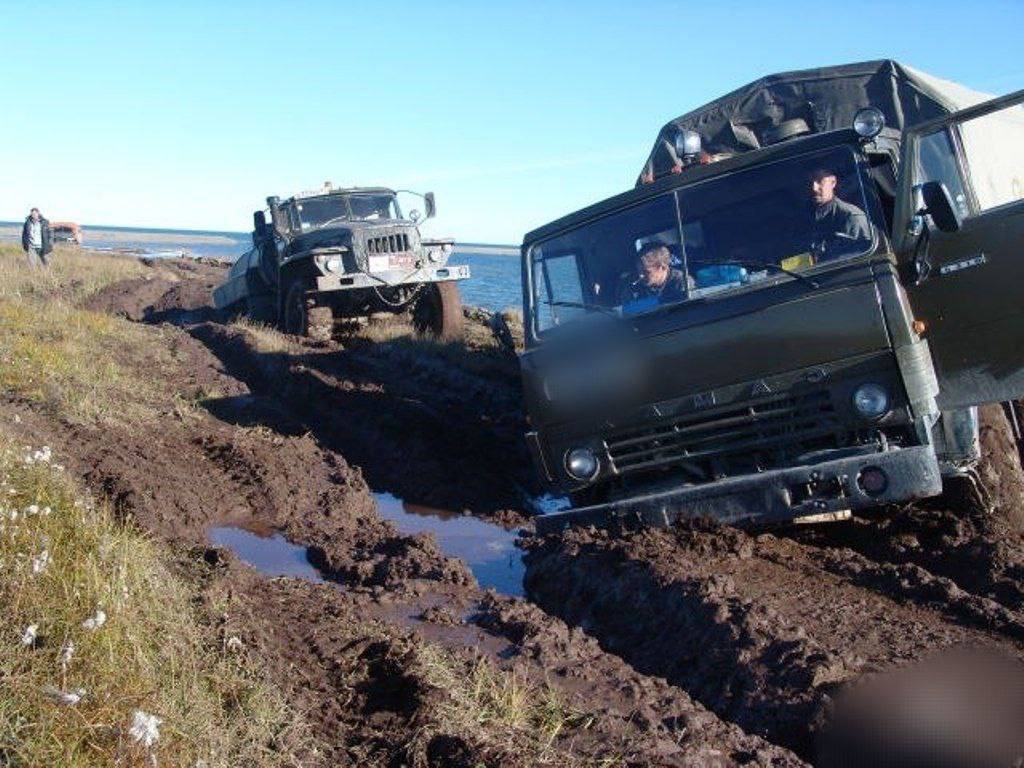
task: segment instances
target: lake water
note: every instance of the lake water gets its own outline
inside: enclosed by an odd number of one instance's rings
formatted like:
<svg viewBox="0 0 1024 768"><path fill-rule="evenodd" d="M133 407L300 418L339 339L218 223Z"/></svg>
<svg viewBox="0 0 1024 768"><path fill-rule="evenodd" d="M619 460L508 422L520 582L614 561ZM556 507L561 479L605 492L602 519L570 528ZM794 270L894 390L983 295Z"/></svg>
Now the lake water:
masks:
<svg viewBox="0 0 1024 768"><path fill-rule="evenodd" d="M85 230L87 248L99 250L128 250L155 257L174 257L183 255L232 261L251 247L251 240L248 234L224 232L194 232L159 230L145 230L129 228L98 228ZM464 303L484 307L494 311L522 307L519 256L476 253L459 249L457 245L451 260L451 264L466 264L470 266L472 277L460 285Z"/></svg>

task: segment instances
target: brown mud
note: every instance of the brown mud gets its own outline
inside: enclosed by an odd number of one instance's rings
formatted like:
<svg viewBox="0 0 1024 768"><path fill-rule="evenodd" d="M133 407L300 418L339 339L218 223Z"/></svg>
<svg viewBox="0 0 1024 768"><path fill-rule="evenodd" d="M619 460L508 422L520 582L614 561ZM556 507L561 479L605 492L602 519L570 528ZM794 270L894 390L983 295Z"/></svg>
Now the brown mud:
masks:
<svg viewBox="0 0 1024 768"><path fill-rule="evenodd" d="M121 515L170 545L220 621L224 642L253 656L311 729L304 765L526 766L531 765L801 765L797 756L717 716L676 687L635 669L586 634L520 599L482 591L465 563L444 554L431 535L406 536L380 517L370 489L390 491L420 504L462 510L511 526L528 521L522 509L523 458L507 438L518 428L514 371L495 349L471 341L464 350L405 341L372 345L356 339L316 346L243 325L229 324L202 301L217 273L162 262L152 280L134 280L112 286L87 300L87 307L149 324L152 348L118 361L175 395L153 422L132 427L68 423L50 408L0 395L0 414L26 444L49 444L60 462ZM310 551L326 582L262 577L206 538L216 524L279 532ZM519 709L485 717L470 685L483 662Z"/></svg>
<svg viewBox="0 0 1024 768"><path fill-rule="evenodd" d="M171 351L175 365L158 373L191 409L169 405L158 427L133 431L65 424L22 402L0 399L0 418L17 413L25 442L48 442L63 462L123 515L190 555L206 599L221 614L225 639L237 636L313 728L308 765L799 765L820 759L816 743L831 722L833 701L854 685L911 666L947 649L980 645L1016 660L1021 654L1024 632L1021 468L998 412L986 412L982 473L995 492L986 504L950 494L934 503L855 517L850 523L760 534L695 522L667 531L608 533L585 529L543 539L532 538L523 500L533 482L523 446L515 366L488 340L484 322L470 313L466 343L441 345L387 333L354 335L318 345L227 320L209 305L209 291L223 273L218 266L154 261L153 275L113 285L88 299L87 307L149 324L154 344ZM419 505L463 512L526 531L527 600L483 591L464 563L443 553L431 535L405 536L378 514L371 488ZM560 727L538 742L539 723L460 722L458 696L441 679L466 680L481 660L560 700ZM326 583L262 577L206 538L213 524L279 532L309 550ZM139 376L155 376L150 360L136 359ZM437 649L445 655L448 679L438 673Z"/></svg>

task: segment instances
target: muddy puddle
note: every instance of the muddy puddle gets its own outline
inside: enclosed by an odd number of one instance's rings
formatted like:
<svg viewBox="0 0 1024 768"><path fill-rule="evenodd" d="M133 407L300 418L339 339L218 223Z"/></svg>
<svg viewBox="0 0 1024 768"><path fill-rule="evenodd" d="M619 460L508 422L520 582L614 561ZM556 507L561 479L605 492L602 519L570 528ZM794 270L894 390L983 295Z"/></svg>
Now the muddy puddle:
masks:
<svg viewBox="0 0 1024 768"><path fill-rule="evenodd" d="M461 559L471 570L481 587L493 589L501 594L519 596L523 594L524 565L521 551L515 547L516 533L478 519L453 512L408 504L389 493L375 494L380 517L389 521L403 534L432 533L445 555ZM269 577L286 576L322 583L326 576L311 563L308 548L290 542L281 533L271 530L254 530L236 526L214 526L207 533L213 545L229 549L241 560Z"/></svg>
<svg viewBox="0 0 1024 768"><path fill-rule="evenodd" d="M428 532L434 535L440 548L446 555L463 560L473 573L482 588L490 588L504 595L521 596L523 592L524 565L521 552L514 544L517 534L501 527L460 513L409 504L387 493L375 493L380 517L393 523L400 532L409 535Z"/></svg>
<svg viewBox="0 0 1024 768"><path fill-rule="evenodd" d="M215 526L209 530L208 535L210 540L214 545L231 550L239 559L264 574L271 577L282 576L299 578L316 583L325 581L323 575L310 561L308 548L290 542L280 533L268 531L255 532L234 526Z"/></svg>

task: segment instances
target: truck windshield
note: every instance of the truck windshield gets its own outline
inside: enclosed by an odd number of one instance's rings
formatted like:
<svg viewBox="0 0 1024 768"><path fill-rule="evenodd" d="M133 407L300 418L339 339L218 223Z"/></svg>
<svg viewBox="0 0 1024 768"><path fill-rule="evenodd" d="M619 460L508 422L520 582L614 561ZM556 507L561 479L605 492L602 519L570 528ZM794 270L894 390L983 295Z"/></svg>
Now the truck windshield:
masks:
<svg viewBox="0 0 1024 768"><path fill-rule="evenodd" d="M305 198L297 201L295 205L302 231L314 229L343 220L389 220L402 218L394 195L384 193L376 194L360 194L333 195Z"/></svg>
<svg viewBox="0 0 1024 768"><path fill-rule="evenodd" d="M803 271L824 264L865 254L874 244L874 229L852 149L841 147L823 152L772 162L693 184L602 218L534 246L530 251L535 326L539 332L591 313L637 315L661 306L744 289L776 275Z"/></svg>

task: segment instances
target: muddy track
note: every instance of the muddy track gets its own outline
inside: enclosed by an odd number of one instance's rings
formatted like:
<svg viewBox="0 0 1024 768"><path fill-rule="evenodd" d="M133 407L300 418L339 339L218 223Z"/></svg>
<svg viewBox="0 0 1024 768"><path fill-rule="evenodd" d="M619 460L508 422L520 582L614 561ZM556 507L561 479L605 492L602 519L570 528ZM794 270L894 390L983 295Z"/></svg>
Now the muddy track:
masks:
<svg viewBox="0 0 1024 768"><path fill-rule="evenodd" d="M576 531L535 544L527 559L527 594L544 609L582 627L640 671L664 677L725 718L809 758L813 755L815 734L824 723L830 698L847 681L927 657L935 651L967 643L982 643L1016 654L1017 644L1001 636L1000 629L1019 638L1023 625L1016 615L972 616L969 625L989 624L998 631L981 631L956 620L963 612L944 604L942 614L907 602L898 588L894 597L883 595L884 581L864 583L837 565L825 569L815 551L788 539L696 524L671 531L648 531L616 538L600 532Z"/></svg>
<svg viewBox="0 0 1024 768"><path fill-rule="evenodd" d="M78 457L80 472L123 511L160 535L200 546L211 522L267 526L308 547L335 586L261 580L220 551L206 557L219 565L214 582L233 596L235 629L267 658L275 678L310 715L329 764L419 762L432 765L517 764L523 750L452 733L416 659L420 643L439 643L467 662L477 653L553 687L586 717L552 744L560 764L605 760L632 765L793 765L812 758L836 695L858 683L956 646L978 643L1019 658L1023 639L1019 469L996 420L986 420L984 472L997 491L992 513L954 500L856 520L847 525L760 535L696 523L669 531L646 531L617 537L585 530L528 542L526 587L532 603L482 592L462 562L445 556L430 536L402 536L376 514L369 486L427 506L463 510L511 525L523 522L520 493L530 474L521 447L517 395L506 365L490 351L469 347L454 358L407 343L283 344L266 353L250 328L224 324L204 302L217 271L203 271L113 286L96 299L96 308L155 325L177 352L181 388L201 398L204 413L189 422L176 423L156 440L78 432L63 447ZM377 628L347 634L338 625L365 620Z"/></svg>
<svg viewBox="0 0 1024 768"><path fill-rule="evenodd" d="M219 391L216 407L166 410L159 424L136 430L69 425L23 402L0 400L0 417L19 416L18 429L26 443L45 442L96 494L109 500L119 514L170 543L199 573L207 600L221 620L225 641L238 636L312 726L308 765L536 765L537 745L520 730L489 727L455 729L450 721L450 694L438 688L426 663L431 645L443 648L467 674L480 655L540 686L549 686L571 714L545 748L544 760L555 765L801 765L798 757L718 717L677 688L631 667L585 634L521 600L484 593L461 561L443 555L432 536L403 536L379 517L364 475L339 448L350 445L374 459L375 453L398 454L397 459L376 458L379 473L405 468L420 483L416 439L442 453L437 468L482 461L456 439L431 434L422 413L438 407L436 401L403 404L404 377L390 390L358 377L346 366L344 379L317 372L320 365L337 373L342 362L267 361L235 330L208 321L185 329L168 323L152 328L153 344L173 349L174 365L156 372L150 359L134 359L138 375L161 376L183 398ZM308 547L330 583L316 585L291 579L265 580L205 540L209 526L224 523L284 532L290 540ZM441 475L483 502L483 510L499 510L508 481L496 473L463 479ZM383 390L400 415L392 426L386 410L361 423L361 401L344 393ZM330 429L312 430L297 402L317 395L316 410L337 430L344 421L356 436L339 438ZM411 414L420 414L422 432L398 429ZM177 313L165 290L154 301ZM395 429L394 443L380 439L381 427ZM152 305L141 302L139 318L153 317ZM336 423L328 414L345 406ZM373 444L360 449L357 438L371 440ZM375 366L380 356L365 356Z"/></svg>
<svg viewBox="0 0 1024 768"><path fill-rule="evenodd" d="M907 574L922 570L950 581L956 589L1002 605L1012 611L1024 611L1024 475L1007 420L1000 406L987 406L981 409L981 438L982 460L978 470L988 492L988 498L978 499L967 482L952 486L942 497L898 510L885 510L872 515L863 515L838 525L795 530L789 533L795 540L830 551L851 549L878 565L867 568L904 570Z"/></svg>

